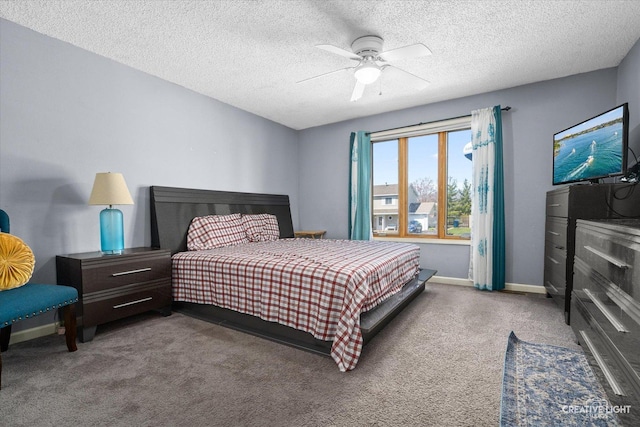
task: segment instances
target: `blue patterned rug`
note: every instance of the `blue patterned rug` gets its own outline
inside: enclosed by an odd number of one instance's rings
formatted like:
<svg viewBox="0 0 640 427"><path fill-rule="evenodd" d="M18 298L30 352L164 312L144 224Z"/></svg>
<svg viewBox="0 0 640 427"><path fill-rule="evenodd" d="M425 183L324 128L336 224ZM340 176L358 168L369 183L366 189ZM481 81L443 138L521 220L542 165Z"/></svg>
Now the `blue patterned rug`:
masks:
<svg viewBox="0 0 640 427"><path fill-rule="evenodd" d="M544 344L537 344L521 341L511 332L508 342L505 358L502 393L500 426L619 426L617 417L612 411L604 391L595 377L586 357L582 351Z"/></svg>

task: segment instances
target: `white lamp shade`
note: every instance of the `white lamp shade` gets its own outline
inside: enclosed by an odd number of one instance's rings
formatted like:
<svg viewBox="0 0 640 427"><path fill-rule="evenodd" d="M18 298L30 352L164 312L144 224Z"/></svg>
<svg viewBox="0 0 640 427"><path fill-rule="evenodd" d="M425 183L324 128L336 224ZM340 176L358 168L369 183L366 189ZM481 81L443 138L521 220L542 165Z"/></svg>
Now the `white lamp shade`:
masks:
<svg viewBox="0 0 640 427"><path fill-rule="evenodd" d="M130 194L123 176L121 173L109 173L97 173L95 179L89 201L89 205L130 205L134 203Z"/></svg>
<svg viewBox="0 0 640 427"><path fill-rule="evenodd" d="M364 63L357 68L354 73L355 77L360 83L365 84L370 84L376 81L380 75L381 71L379 67L374 63Z"/></svg>

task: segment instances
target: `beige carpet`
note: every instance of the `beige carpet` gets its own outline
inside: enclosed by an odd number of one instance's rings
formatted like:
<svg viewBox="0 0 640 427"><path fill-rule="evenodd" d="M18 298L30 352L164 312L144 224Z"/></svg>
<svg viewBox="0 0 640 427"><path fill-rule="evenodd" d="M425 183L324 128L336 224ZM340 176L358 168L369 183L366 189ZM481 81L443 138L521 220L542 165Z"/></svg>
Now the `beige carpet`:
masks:
<svg viewBox="0 0 640 427"><path fill-rule="evenodd" d="M4 353L3 388L0 392L0 426L83 425L92 426L494 426L498 424L504 354L508 335L513 330L522 340L578 348L573 335L553 301L542 296L478 291L463 287L428 284L426 291L365 347L356 370L341 374L333 360L187 317L178 313L166 318L151 313L99 327L94 341L79 344L77 353L67 353L63 337L51 336L13 345Z"/></svg>

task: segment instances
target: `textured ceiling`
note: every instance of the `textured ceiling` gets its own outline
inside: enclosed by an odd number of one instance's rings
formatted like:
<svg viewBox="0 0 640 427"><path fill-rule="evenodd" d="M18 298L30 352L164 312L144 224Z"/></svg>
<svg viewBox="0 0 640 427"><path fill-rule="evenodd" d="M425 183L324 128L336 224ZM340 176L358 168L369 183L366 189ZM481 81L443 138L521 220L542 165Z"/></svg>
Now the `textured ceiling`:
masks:
<svg viewBox="0 0 640 427"><path fill-rule="evenodd" d="M295 129L300 129L600 69L617 66L640 37L640 0L569 1L319 1L306 0L124 1L56 1L0 0L0 17L88 50ZM349 102L355 79L349 71L302 83L295 83L306 78L354 65L351 60L314 47L319 44L330 44L349 50L352 40L364 35L378 35L384 39L384 51L420 42L430 48L432 56L394 62L397 66L431 82L424 90L418 90L413 80L385 72L379 81L367 87L362 98L356 102Z"/></svg>

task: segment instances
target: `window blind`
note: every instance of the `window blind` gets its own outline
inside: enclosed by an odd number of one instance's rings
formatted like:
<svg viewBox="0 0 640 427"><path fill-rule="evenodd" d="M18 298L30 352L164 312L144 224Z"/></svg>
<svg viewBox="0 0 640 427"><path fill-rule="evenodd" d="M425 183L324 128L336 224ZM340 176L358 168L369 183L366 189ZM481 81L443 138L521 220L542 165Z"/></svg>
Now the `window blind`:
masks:
<svg viewBox="0 0 640 427"><path fill-rule="evenodd" d="M383 131L370 133L371 142L376 142L406 137L410 137L441 132L442 131L453 131L465 129L469 129L471 126L471 115L444 120L426 123Z"/></svg>

